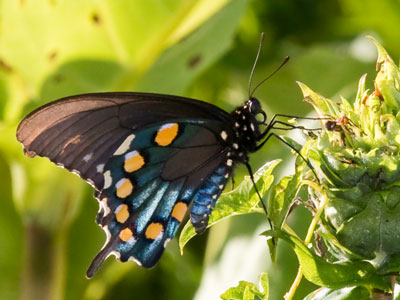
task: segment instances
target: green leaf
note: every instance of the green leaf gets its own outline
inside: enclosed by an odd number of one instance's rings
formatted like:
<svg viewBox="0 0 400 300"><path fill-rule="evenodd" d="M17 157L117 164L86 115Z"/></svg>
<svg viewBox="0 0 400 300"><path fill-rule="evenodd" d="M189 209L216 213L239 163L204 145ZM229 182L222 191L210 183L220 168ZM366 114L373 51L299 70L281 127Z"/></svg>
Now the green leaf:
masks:
<svg viewBox="0 0 400 300"><path fill-rule="evenodd" d="M372 37L368 36L374 43L378 50L377 68L380 64L380 72L378 72L375 81L376 85L379 90L375 92L379 97L379 93L381 93L385 101L389 113L395 114L399 111L400 99L399 82L400 84L400 71L386 51L378 41Z"/></svg>
<svg viewBox="0 0 400 300"><path fill-rule="evenodd" d="M237 28L247 2L247 0L236 0L230 2L204 24L185 39L165 51L143 77L139 81L135 87L136 90L156 92L160 93L179 94L183 93L192 80L218 59L230 48L234 34Z"/></svg>
<svg viewBox="0 0 400 300"><path fill-rule="evenodd" d="M311 293L304 298L304 300L349 300L360 299L365 300L372 299L370 292L366 288L362 287L345 287L347 288L337 289L321 288Z"/></svg>
<svg viewBox="0 0 400 300"><path fill-rule="evenodd" d="M207 228L225 219L233 216L257 212L263 214L263 210L260 205L260 201L249 175L248 177L247 175L237 188L230 192L225 193L221 195L211 213ZM275 177L271 174L274 169L282 160L275 160L266 164L262 167L254 174L254 178L261 196L263 196L269 189ZM179 245L182 253L184 247L189 240L196 235L196 233L190 221L188 221L181 232L179 240Z"/></svg>
<svg viewBox="0 0 400 300"><path fill-rule="evenodd" d="M274 186L271 192L270 197L269 205L268 209L270 218L276 228L281 229L282 225L286 218L289 211L291 205L295 197L298 192L299 185L301 184L300 177L298 173L294 175L286 176L281 179L279 183Z"/></svg>
<svg viewBox="0 0 400 300"><path fill-rule="evenodd" d="M297 82L301 89L304 97L309 102L313 105L315 109L321 117L325 117L326 114L330 115L336 118L340 116L340 111L338 106L333 102L331 100L324 97L318 94L312 90L306 85L304 83L298 82Z"/></svg>
<svg viewBox="0 0 400 300"><path fill-rule="evenodd" d="M299 179L300 177L298 172L294 175L288 176L283 177L278 184L274 185L269 198L268 207L269 216L275 228L281 229L284 222L287 216L296 194L297 194L299 185L300 183ZM269 239L267 242L272 262L275 261L278 243L278 239Z"/></svg>
<svg viewBox="0 0 400 300"><path fill-rule="evenodd" d="M263 235L276 237L280 238L288 242L295 252L302 270L302 272L306 279L315 284L324 287L338 289L349 286L363 286L367 288L377 288L386 291L390 291L391 286L387 277L377 275L373 267L369 262L357 261L342 263L328 263L309 249L303 242L296 237L289 234L283 231L267 231Z"/></svg>
<svg viewBox="0 0 400 300"><path fill-rule="evenodd" d="M269 284L268 277L267 273L262 273L259 277L259 285L262 290L259 290L255 284L244 281L240 281L238 286L228 289L225 293L220 296L222 300L267 300L268 298Z"/></svg>

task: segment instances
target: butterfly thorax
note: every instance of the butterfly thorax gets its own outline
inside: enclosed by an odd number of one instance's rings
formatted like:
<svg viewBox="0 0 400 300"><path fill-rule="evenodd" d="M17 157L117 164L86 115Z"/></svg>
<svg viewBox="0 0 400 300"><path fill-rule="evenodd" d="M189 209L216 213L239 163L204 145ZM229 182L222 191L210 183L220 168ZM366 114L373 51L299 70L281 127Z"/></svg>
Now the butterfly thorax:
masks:
<svg viewBox="0 0 400 300"><path fill-rule="evenodd" d="M255 98L251 98L241 106L235 109L232 113L232 115L235 121L234 125L235 131L235 136L233 144L233 149L236 150L238 156L247 156L246 154L257 150L257 142L262 138L262 133L260 130L260 124L263 124L265 122L266 114L261 108L259 101ZM260 121L257 118L260 114L264 120Z"/></svg>

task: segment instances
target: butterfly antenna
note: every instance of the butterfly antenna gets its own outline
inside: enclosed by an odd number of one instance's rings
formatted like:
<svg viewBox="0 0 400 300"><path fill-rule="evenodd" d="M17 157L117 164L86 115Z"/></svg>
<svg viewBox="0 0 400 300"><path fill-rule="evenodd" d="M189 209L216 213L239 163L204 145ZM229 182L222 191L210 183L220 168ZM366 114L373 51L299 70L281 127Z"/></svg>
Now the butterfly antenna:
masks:
<svg viewBox="0 0 400 300"><path fill-rule="evenodd" d="M261 85L275 74L289 61L290 57L288 56L286 56L282 63L269 75L265 78L259 83L257 84L251 92L250 94L249 92L249 98L253 97L252 96L259 86L261 86ZM258 56L257 57L258 59Z"/></svg>
<svg viewBox="0 0 400 300"><path fill-rule="evenodd" d="M257 54L251 71L248 84L248 95L250 100L251 96L253 93L249 92L251 91L251 85L254 72L259 58L261 52L264 39L264 32L261 33L260 41Z"/></svg>

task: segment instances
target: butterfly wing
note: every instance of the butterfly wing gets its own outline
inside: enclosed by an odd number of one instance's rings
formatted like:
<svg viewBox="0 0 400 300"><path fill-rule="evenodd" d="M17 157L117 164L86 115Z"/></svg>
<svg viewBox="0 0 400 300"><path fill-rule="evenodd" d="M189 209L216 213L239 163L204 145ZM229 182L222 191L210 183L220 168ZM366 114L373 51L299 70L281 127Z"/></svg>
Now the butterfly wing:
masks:
<svg viewBox="0 0 400 300"><path fill-rule="evenodd" d="M27 116L20 124L17 131L17 138L23 144L25 153L31 157L36 155L47 157L55 163L77 174L94 186L97 190L101 190L104 184L102 170L107 161L128 136L133 132L156 122L161 122L171 119L198 119L219 121L228 124L232 122L230 115L224 111L213 105L192 99L173 96L144 93L101 93L97 94L85 94L64 98L41 107Z"/></svg>
<svg viewBox="0 0 400 300"><path fill-rule="evenodd" d="M114 254L123 261L131 259L146 267L151 267L158 261L168 241L174 236L190 202L194 199L191 215L192 222L198 232L204 231L210 213L229 176L232 164L226 143L227 136L231 133L232 120L229 114L212 105L196 100L163 95L131 93L97 94L80 95L59 100L34 111L21 122L17 132L18 140L23 143L25 151L30 157L36 155L48 157L52 161L80 175L96 188L96 198L100 201L101 207L97 221L107 234L107 242L95 259L88 271L88 277L92 276L103 260L110 254Z"/></svg>
<svg viewBox="0 0 400 300"><path fill-rule="evenodd" d="M105 180L105 187L98 196L102 209L97 219L99 224L106 232L108 238L103 248L95 258L88 270L87 276L91 277L100 265L111 253L122 261L132 260L145 267L151 267L158 261L164 250L166 245L174 236L192 200L198 199L198 206L205 205L206 210L202 212L201 220L196 220L205 228L206 221L216 199L225 185L231 167L226 165L228 152L214 132L218 124L198 124L181 121L176 123L161 124L136 132L134 139L128 137L128 142L124 148L117 151L107 163L104 168ZM160 145L156 142L163 130L169 130L174 127L178 128L179 133L174 133Z"/></svg>

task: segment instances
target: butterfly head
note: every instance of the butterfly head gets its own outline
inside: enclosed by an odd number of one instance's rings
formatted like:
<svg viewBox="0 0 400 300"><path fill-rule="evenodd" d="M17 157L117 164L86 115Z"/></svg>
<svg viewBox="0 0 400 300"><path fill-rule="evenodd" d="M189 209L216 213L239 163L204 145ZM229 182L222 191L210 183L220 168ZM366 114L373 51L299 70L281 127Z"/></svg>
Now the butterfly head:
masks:
<svg viewBox="0 0 400 300"><path fill-rule="evenodd" d="M260 139L262 135L261 128L260 130L261 125L265 126L267 121L267 116L265 112L264 112L258 99L251 97L244 104L236 109L233 114L235 119L235 126L237 133L240 137L240 144L246 146L247 150L252 151L253 147L255 149L257 143Z"/></svg>

